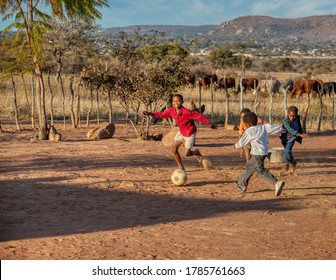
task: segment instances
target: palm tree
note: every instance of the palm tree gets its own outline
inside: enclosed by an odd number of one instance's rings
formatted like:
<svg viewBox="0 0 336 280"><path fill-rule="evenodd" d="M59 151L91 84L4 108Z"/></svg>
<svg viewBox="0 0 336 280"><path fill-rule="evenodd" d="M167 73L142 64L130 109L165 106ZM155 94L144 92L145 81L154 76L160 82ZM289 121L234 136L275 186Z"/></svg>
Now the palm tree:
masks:
<svg viewBox="0 0 336 280"><path fill-rule="evenodd" d="M39 140L47 140L47 125L45 105L45 90L42 75L41 65L42 43L42 34L47 30L53 27L48 22L51 17L60 18L78 18L91 23L102 16L98 9L102 7L108 7L108 0L28 0L24 1L14 0L0 0L0 14L4 15L3 20L14 19L14 22L8 25L3 31L3 33L16 29L16 39L25 38L22 44L22 49L27 46L31 53L32 59L31 63L33 64L35 79L35 87L38 105L39 125ZM50 9L51 15L44 11Z"/></svg>

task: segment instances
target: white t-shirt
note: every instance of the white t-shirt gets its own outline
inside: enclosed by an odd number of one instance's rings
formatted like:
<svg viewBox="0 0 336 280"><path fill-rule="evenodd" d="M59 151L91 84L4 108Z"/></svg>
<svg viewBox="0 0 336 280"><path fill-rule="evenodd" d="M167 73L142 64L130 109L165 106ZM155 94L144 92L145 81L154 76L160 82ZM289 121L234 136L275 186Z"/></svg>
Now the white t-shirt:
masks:
<svg viewBox="0 0 336 280"><path fill-rule="evenodd" d="M277 125L265 124L266 125L258 124L255 126L249 127L243 134L239 141L235 144L235 148L240 148L244 146L249 145L251 146L251 155L267 155L268 153L268 134L275 134L283 132L283 130L281 126Z"/></svg>

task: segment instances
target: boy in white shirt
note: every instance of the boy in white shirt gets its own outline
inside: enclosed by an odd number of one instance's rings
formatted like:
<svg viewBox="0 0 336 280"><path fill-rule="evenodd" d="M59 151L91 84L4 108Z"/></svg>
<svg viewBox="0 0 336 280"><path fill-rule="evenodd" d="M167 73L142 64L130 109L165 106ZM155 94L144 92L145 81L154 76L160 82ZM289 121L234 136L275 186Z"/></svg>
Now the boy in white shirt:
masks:
<svg viewBox="0 0 336 280"><path fill-rule="evenodd" d="M246 130L240 139L234 146L238 149L249 144L251 147L251 159L246 163L245 167L240 176L238 182L235 183L235 186L241 190L241 192L245 193L250 179L252 175L256 172L262 178L272 183L275 187L275 197L280 195L285 184L285 182L278 180L275 176L271 174L269 170L264 167L264 161L268 154L268 134L274 134L281 133L283 129L278 125L273 125L267 124L263 125L258 123L258 118L256 114L252 112L249 112L244 115L243 120L244 123L247 128Z"/></svg>

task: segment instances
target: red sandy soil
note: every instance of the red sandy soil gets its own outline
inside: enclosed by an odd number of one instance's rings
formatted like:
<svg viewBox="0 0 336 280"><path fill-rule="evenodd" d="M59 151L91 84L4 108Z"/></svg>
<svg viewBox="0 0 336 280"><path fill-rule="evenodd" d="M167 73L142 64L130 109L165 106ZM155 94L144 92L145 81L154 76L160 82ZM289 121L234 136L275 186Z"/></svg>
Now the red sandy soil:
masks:
<svg viewBox="0 0 336 280"><path fill-rule="evenodd" d="M237 131L228 131L222 128L212 130L204 126L199 127L196 146L216 166L216 170L204 170L195 158L183 158L188 175L188 183L180 188L171 184L170 177L176 165L172 158L170 148L157 141L145 141L137 139L131 125L117 124L114 138L105 140L90 140L86 138L87 128L59 130L63 135L63 142L40 141L33 138L37 131L27 129L16 133L13 127L3 126L4 132L0 133L0 259L9 259L182 259L336 259L336 131L313 134L300 145L296 143L294 147L294 155L298 161L297 176L282 177L286 184L281 197L274 197L274 186L254 175L245 194L241 194L233 185L244 165L244 159L239 157L239 151L232 147L237 140ZM279 163L266 163L276 176L283 165ZM270 147L281 146L278 136L270 136ZM159 125L153 127L152 132L168 132L170 128Z"/></svg>

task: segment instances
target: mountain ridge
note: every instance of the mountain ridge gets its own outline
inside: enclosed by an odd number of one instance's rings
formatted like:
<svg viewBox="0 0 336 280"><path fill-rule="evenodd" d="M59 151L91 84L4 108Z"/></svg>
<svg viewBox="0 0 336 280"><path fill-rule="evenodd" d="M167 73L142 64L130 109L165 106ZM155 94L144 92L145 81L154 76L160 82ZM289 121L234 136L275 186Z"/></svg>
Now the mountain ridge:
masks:
<svg viewBox="0 0 336 280"><path fill-rule="evenodd" d="M268 16L245 16L236 18L232 20L223 22L218 25L201 25L197 26L187 25L136 25L121 27L113 27L105 29L105 33L112 36L116 35L121 31L131 33L140 28L141 32L148 32L151 30L156 30L160 32L165 32L166 36L199 36L212 37L218 39L234 41L253 40L264 40L315 41L323 42L328 41L336 41L336 15L315 15L301 18L276 18Z"/></svg>

